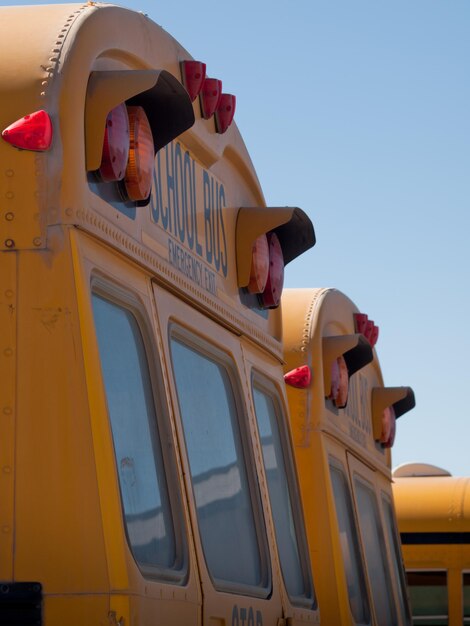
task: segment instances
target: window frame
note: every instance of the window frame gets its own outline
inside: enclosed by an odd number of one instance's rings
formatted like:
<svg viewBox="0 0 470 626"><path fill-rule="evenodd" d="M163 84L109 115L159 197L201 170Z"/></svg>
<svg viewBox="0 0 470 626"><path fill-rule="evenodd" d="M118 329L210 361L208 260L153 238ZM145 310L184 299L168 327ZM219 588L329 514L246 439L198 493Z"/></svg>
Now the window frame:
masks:
<svg viewBox="0 0 470 626"><path fill-rule="evenodd" d="M399 598L399 602L404 611L403 617L405 621L405 626L411 626L412 622L411 607L409 597L400 538L394 510L392 495L380 488L380 503L385 523L385 529L387 529L388 519L390 523L390 532L389 551L391 555L395 569L395 576L397 589L397 593L401 594ZM390 517L388 518L388 513L390 513Z"/></svg>
<svg viewBox="0 0 470 626"><path fill-rule="evenodd" d="M309 554L309 550L297 473L292 447L292 442L287 425L287 417L278 388L275 383L257 369L252 368L250 391L254 411L256 432L262 449L261 438L254 394L255 389L271 398L273 404L282 453L296 540L301 572L305 590L305 596L296 596L289 594L285 581L281 559L278 551L279 562L286 592L292 604L300 608L312 610L317 610L318 606ZM264 459L262 453L262 465L266 478L266 482L277 547L278 539L276 521L272 513L271 498Z"/></svg>
<svg viewBox="0 0 470 626"><path fill-rule="evenodd" d="M385 589L390 603L392 624L399 623L400 617L397 613L396 606L394 581L389 568L390 560L386 537L384 531L382 518L381 503L378 496L375 484L358 470L357 461L354 468L350 468L354 498L356 505L356 512L359 535L363 551L366 573L368 578L373 607L375 612L378 605L375 597L369 570L366 547L364 539L364 533L362 529L360 509L358 499L359 484L373 496L372 501L375 505L377 528L379 535L378 539L381 546L381 555L384 562Z"/></svg>
<svg viewBox="0 0 470 626"><path fill-rule="evenodd" d="M354 533L356 556L360 567L361 583L362 589L360 589L361 595L366 601L366 608L368 612L368 621L362 622L356 620L351 603L351 599L348 592L349 610L356 626L371 626L374 622L374 607L369 594L371 591L368 579L367 567L365 562L360 531L355 509L355 496L351 485L349 472L347 467L341 460L329 453L328 458L328 471L336 517L335 520L339 528L339 521L336 500L331 471L335 470L341 475L349 501L350 509L349 514L351 525ZM342 564L346 582L346 586L348 586L348 580L342 547L341 547Z"/></svg>
<svg viewBox="0 0 470 626"><path fill-rule="evenodd" d="M443 620L441 619L449 620L450 605L449 570L446 568L410 568L406 570L407 581L407 585L410 590L410 605L412 616L412 625L419 625L419 623L429 619L434 620ZM409 584L408 579L409 574L445 574L445 593L447 601L447 614L438 615L434 614L419 616L415 616L413 613L413 604L411 600L411 588L414 586ZM462 615L462 624L464 619ZM462 613L463 611L463 605L462 607Z"/></svg>
<svg viewBox="0 0 470 626"><path fill-rule="evenodd" d="M196 523L196 528L207 573L216 591L244 595L261 599L269 599L273 588L272 567L267 533L268 529L265 518L262 499L257 478L257 470L244 397L240 373L236 361L230 353L222 348L214 341L176 320L170 318L167 327L168 352L170 356L169 368L176 396L176 407L179 417L185 455L189 471L188 475ZM254 529L259 552L261 580L259 585L244 584L217 578L213 574L208 564L199 522L199 517L190 465L184 422L181 411L177 384L173 366L172 343L173 338L206 358L223 367L230 383L234 404L242 454L241 460L245 469L249 499L253 515ZM224 333L229 331L221 327L217 327Z"/></svg>
<svg viewBox="0 0 470 626"><path fill-rule="evenodd" d="M146 307L140 298L126 286L121 285L94 271L90 281L90 301L93 329L99 361L102 388L106 406L110 439L114 460L114 469L120 502L121 518L127 546L138 569L146 580L182 585L187 583L190 570L189 559L188 530L185 519L175 447L162 445L166 441L174 441L170 421L170 413L163 380L162 365ZM133 316L141 338L150 386L149 392L153 402L156 440L152 442L152 448L158 445L163 471L162 480L165 481L169 511L175 542L175 566L168 568L156 566L150 566L140 563L135 555L129 535L125 512L114 437L109 410L107 392L104 380L95 316L93 309L93 299L95 295L128 312ZM157 461L154 455L156 473L158 469Z"/></svg>

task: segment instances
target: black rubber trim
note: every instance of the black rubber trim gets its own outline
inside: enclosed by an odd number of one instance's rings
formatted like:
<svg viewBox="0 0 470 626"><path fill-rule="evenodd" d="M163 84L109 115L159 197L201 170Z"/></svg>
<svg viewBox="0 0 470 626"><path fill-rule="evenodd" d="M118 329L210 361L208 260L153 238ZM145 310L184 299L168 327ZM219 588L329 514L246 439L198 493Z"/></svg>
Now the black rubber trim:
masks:
<svg viewBox="0 0 470 626"><path fill-rule="evenodd" d="M470 544L470 532L433 532L411 533L403 532L405 533L401 533L401 542L405 545L428 545L465 544Z"/></svg>

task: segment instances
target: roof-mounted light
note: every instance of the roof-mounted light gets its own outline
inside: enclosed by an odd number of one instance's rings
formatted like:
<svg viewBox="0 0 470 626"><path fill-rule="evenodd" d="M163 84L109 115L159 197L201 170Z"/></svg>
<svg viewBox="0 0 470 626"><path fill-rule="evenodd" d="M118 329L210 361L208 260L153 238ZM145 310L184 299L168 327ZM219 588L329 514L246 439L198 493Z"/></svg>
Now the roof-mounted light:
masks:
<svg viewBox="0 0 470 626"><path fill-rule="evenodd" d="M215 112L216 131L221 134L225 133L231 124L235 113L236 103L236 99L235 95L223 93L221 95L219 103Z"/></svg>
<svg viewBox="0 0 470 626"><path fill-rule="evenodd" d="M252 254L253 244L257 238L270 232L275 232L280 242L285 265L310 248L315 244L315 235L313 226L307 215L300 208L284 207L242 207L238 212L236 226L236 252L238 288L245 288L249 285L252 262Z"/></svg>
<svg viewBox="0 0 470 626"><path fill-rule="evenodd" d="M3 139L13 146L20 149L34 151L45 151L49 149L52 143L53 129L51 119L47 112L43 110L39 110L25 116L9 125L2 133Z"/></svg>
<svg viewBox="0 0 470 626"><path fill-rule="evenodd" d="M284 262L281 245L275 232L268 232L267 237L269 252L269 270L265 288L259 297L260 303L263 309L276 308L279 304L282 293L284 278Z"/></svg>
<svg viewBox="0 0 470 626"><path fill-rule="evenodd" d="M347 404L348 397L349 379L356 372L373 360L373 354L371 346L362 334L357 333L353 335L343 335L324 337L322 343L323 370L324 380L324 394L326 398L331 398L337 408L344 408Z"/></svg>
<svg viewBox="0 0 470 626"><path fill-rule="evenodd" d="M106 121L106 125L103 146L102 159L98 174L100 178L103 182L114 182L122 180L125 174L129 155L129 120L126 105L122 103L109 112Z"/></svg>
<svg viewBox="0 0 470 626"><path fill-rule="evenodd" d="M194 122L194 111L188 93L178 79L165 70L105 70L91 72L88 83L85 108L85 131L86 165L87 171L95 171L100 168L107 117L110 111L122 103L132 106L141 106L146 112L152 132L154 153L190 127Z"/></svg>
<svg viewBox="0 0 470 626"><path fill-rule="evenodd" d="M154 149L152 133L148 119L143 107L133 106L127 107L129 118L130 139L129 150L129 157L124 179L124 185L127 197L132 201L145 201L150 195L153 178L154 160Z"/></svg>
<svg viewBox="0 0 470 626"><path fill-rule="evenodd" d="M283 276L283 269L285 265L315 244L315 235L312 223L306 214L300 208L282 207L258 207L248 208L242 207L238 213L236 227L236 252L238 287L253 293L249 288L253 273L253 246L259 237L267 236L270 244L270 269L271 283L259 297L260 304L264 308L276 307L279 302L274 293L282 290Z"/></svg>
<svg viewBox="0 0 470 626"><path fill-rule="evenodd" d="M379 334L379 327L371 320L369 320L367 314L361 313L356 313L353 315L355 326L355 331L364 335L368 340L373 348L377 342Z"/></svg>
<svg viewBox="0 0 470 626"><path fill-rule="evenodd" d="M262 234L253 242L250 276L249 282L247 288L248 292L252 294L260 294L264 291L268 277L270 264L269 261L269 246L266 234Z"/></svg>
<svg viewBox="0 0 470 626"><path fill-rule="evenodd" d="M413 390L409 387L380 387L372 389L371 399L372 409L373 436L375 440L381 443L384 448L393 446L395 435L395 420L411 409L415 406L415 399Z"/></svg>
<svg viewBox="0 0 470 626"><path fill-rule="evenodd" d="M194 101L201 92L206 75L206 64L202 62L193 60L186 60L181 62L181 66L182 82L188 93L191 101Z"/></svg>
<svg viewBox="0 0 470 626"><path fill-rule="evenodd" d="M210 119L217 109L222 93L222 81L214 78L205 78L200 95L201 114L204 119Z"/></svg>

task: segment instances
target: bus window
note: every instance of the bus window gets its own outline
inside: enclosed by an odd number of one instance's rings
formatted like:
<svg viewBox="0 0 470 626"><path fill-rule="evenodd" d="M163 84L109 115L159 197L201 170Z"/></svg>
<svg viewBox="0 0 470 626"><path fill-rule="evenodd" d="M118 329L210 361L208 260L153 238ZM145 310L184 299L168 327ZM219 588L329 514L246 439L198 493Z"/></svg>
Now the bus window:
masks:
<svg viewBox="0 0 470 626"><path fill-rule="evenodd" d="M253 387L253 397L261 442L264 462L282 572L287 591L293 604L310 607L314 605L314 596L309 567L306 561L306 543L302 515L297 494L295 475L291 457L286 453L288 449L279 405L274 393L255 379Z"/></svg>
<svg viewBox="0 0 470 626"><path fill-rule="evenodd" d="M360 554L357 532L354 516L351 497L346 479L343 470L330 462L330 472L333 489L342 552L348 589L349 600L352 614L356 624L370 624L370 613L366 589L363 566Z"/></svg>
<svg viewBox="0 0 470 626"><path fill-rule="evenodd" d="M396 613L393 598L392 586L390 577L383 533L377 502L374 490L366 484L356 475L354 479L358 509L359 524L373 597L377 620L381 626L394 626L396 622Z"/></svg>
<svg viewBox="0 0 470 626"><path fill-rule="evenodd" d="M445 626L448 622L448 605L447 582L447 573L444 571L408 571L407 576L413 619L413 624L423 626Z"/></svg>
<svg viewBox="0 0 470 626"><path fill-rule="evenodd" d="M175 531L173 495L170 499L153 392L151 379L143 337L136 317L130 309L93 294L93 309L101 361L101 365L111 426L124 515L130 548L142 571L148 575L182 580L185 566L185 550L182 545L182 534Z"/></svg>
<svg viewBox="0 0 470 626"><path fill-rule="evenodd" d="M385 527L392 557L392 564L395 577L398 583L399 599L400 610L402 618L405 624L410 624L411 618L408 604L406 600L407 595L406 584L404 577L404 571L402 563L402 559L401 550L396 530L392 505L390 499L386 494L382 493L382 502L384 511Z"/></svg>
<svg viewBox="0 0 470 626"><path fill-rule="evenodd" d="M463 600L463 624L470 624L470 573L463 573L462 578Z"/></svg>
<svg viewBox="0 0 470 626"><path fill-rule="evenodd" d="M173 368L191 475L200 534L207 566L216 587L221 590L244 590L249 594L266 598L268 594L268 571L265 554L265 543L260 547L260 529L255 520L261 516L261 505L255 494L255 480L250 480L247 470L247 460L244 450L247 440L239 422L237 399L225 357L215 357L182 339L172 336L171 341L171 351Z"/></svg>

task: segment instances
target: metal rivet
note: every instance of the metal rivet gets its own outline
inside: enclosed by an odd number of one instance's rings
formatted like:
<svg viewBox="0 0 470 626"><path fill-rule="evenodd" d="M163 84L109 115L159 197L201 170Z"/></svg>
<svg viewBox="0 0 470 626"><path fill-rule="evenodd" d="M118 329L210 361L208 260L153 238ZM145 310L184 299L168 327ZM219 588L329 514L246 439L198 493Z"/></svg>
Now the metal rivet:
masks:
<svg viewBox="0 0 470 626"><path fill-rule="evenodd" d="M14 175L14 171L10 169L9 169L5 171L5 175L8 177L13 177Z"/></svg>
<svg viewBox="0 0 470 626"><path fill-rule="evenodd" d="M7 356L11 356L13 354L13 350L10 348L6 348L4 351L4 355Z"/></svg>
<svg viewBox="0 0 470 626"><path fill-rule="evenodd" d="M41 246L42 240L38 237L37 237L33 239L33 243L35 247Z"/></svg>
<svg viewBox="0 0 470 626"><path fill-rule="evenodd" d="M15 243L14 240L10 239L6 239L8 240L5 240L5 245L7 248L11 248L14 247Z"/></svg>
<svg viewBox="0 0 470 626"><path fill-rule="evenodd" d="M9 298L13 297L14 293L13 290L11 290L9 289L5 291L5 295L8 299Z"/></svg>
<svg viewBox="0 0 470 626"><path fill-rule="evenodd" d="M4 474L10 474L12 470L13 469L9 466L4 466L2 469Z"/></svg>
<svg viewBox="0 0 470 626"><path fill-rule="evenodd" d="M12 410L11 407L7 406L6 405L3 409L3 414L6 415L10 415L12 414Z"/></svg>
<svg viewBox="0 0 470 626"><path fill-rule="evenodd" d="M5 219L8 221L12 221L14 218L14 214L11 212L9 212L5 214Z"/></svg>
<svg viewBox="0 0 470 626"><path fill-rule="evenodd" d="M5 195L6 198L9 199L13 199L14 197L14 193L12 191L8 191Z"/></svg>

